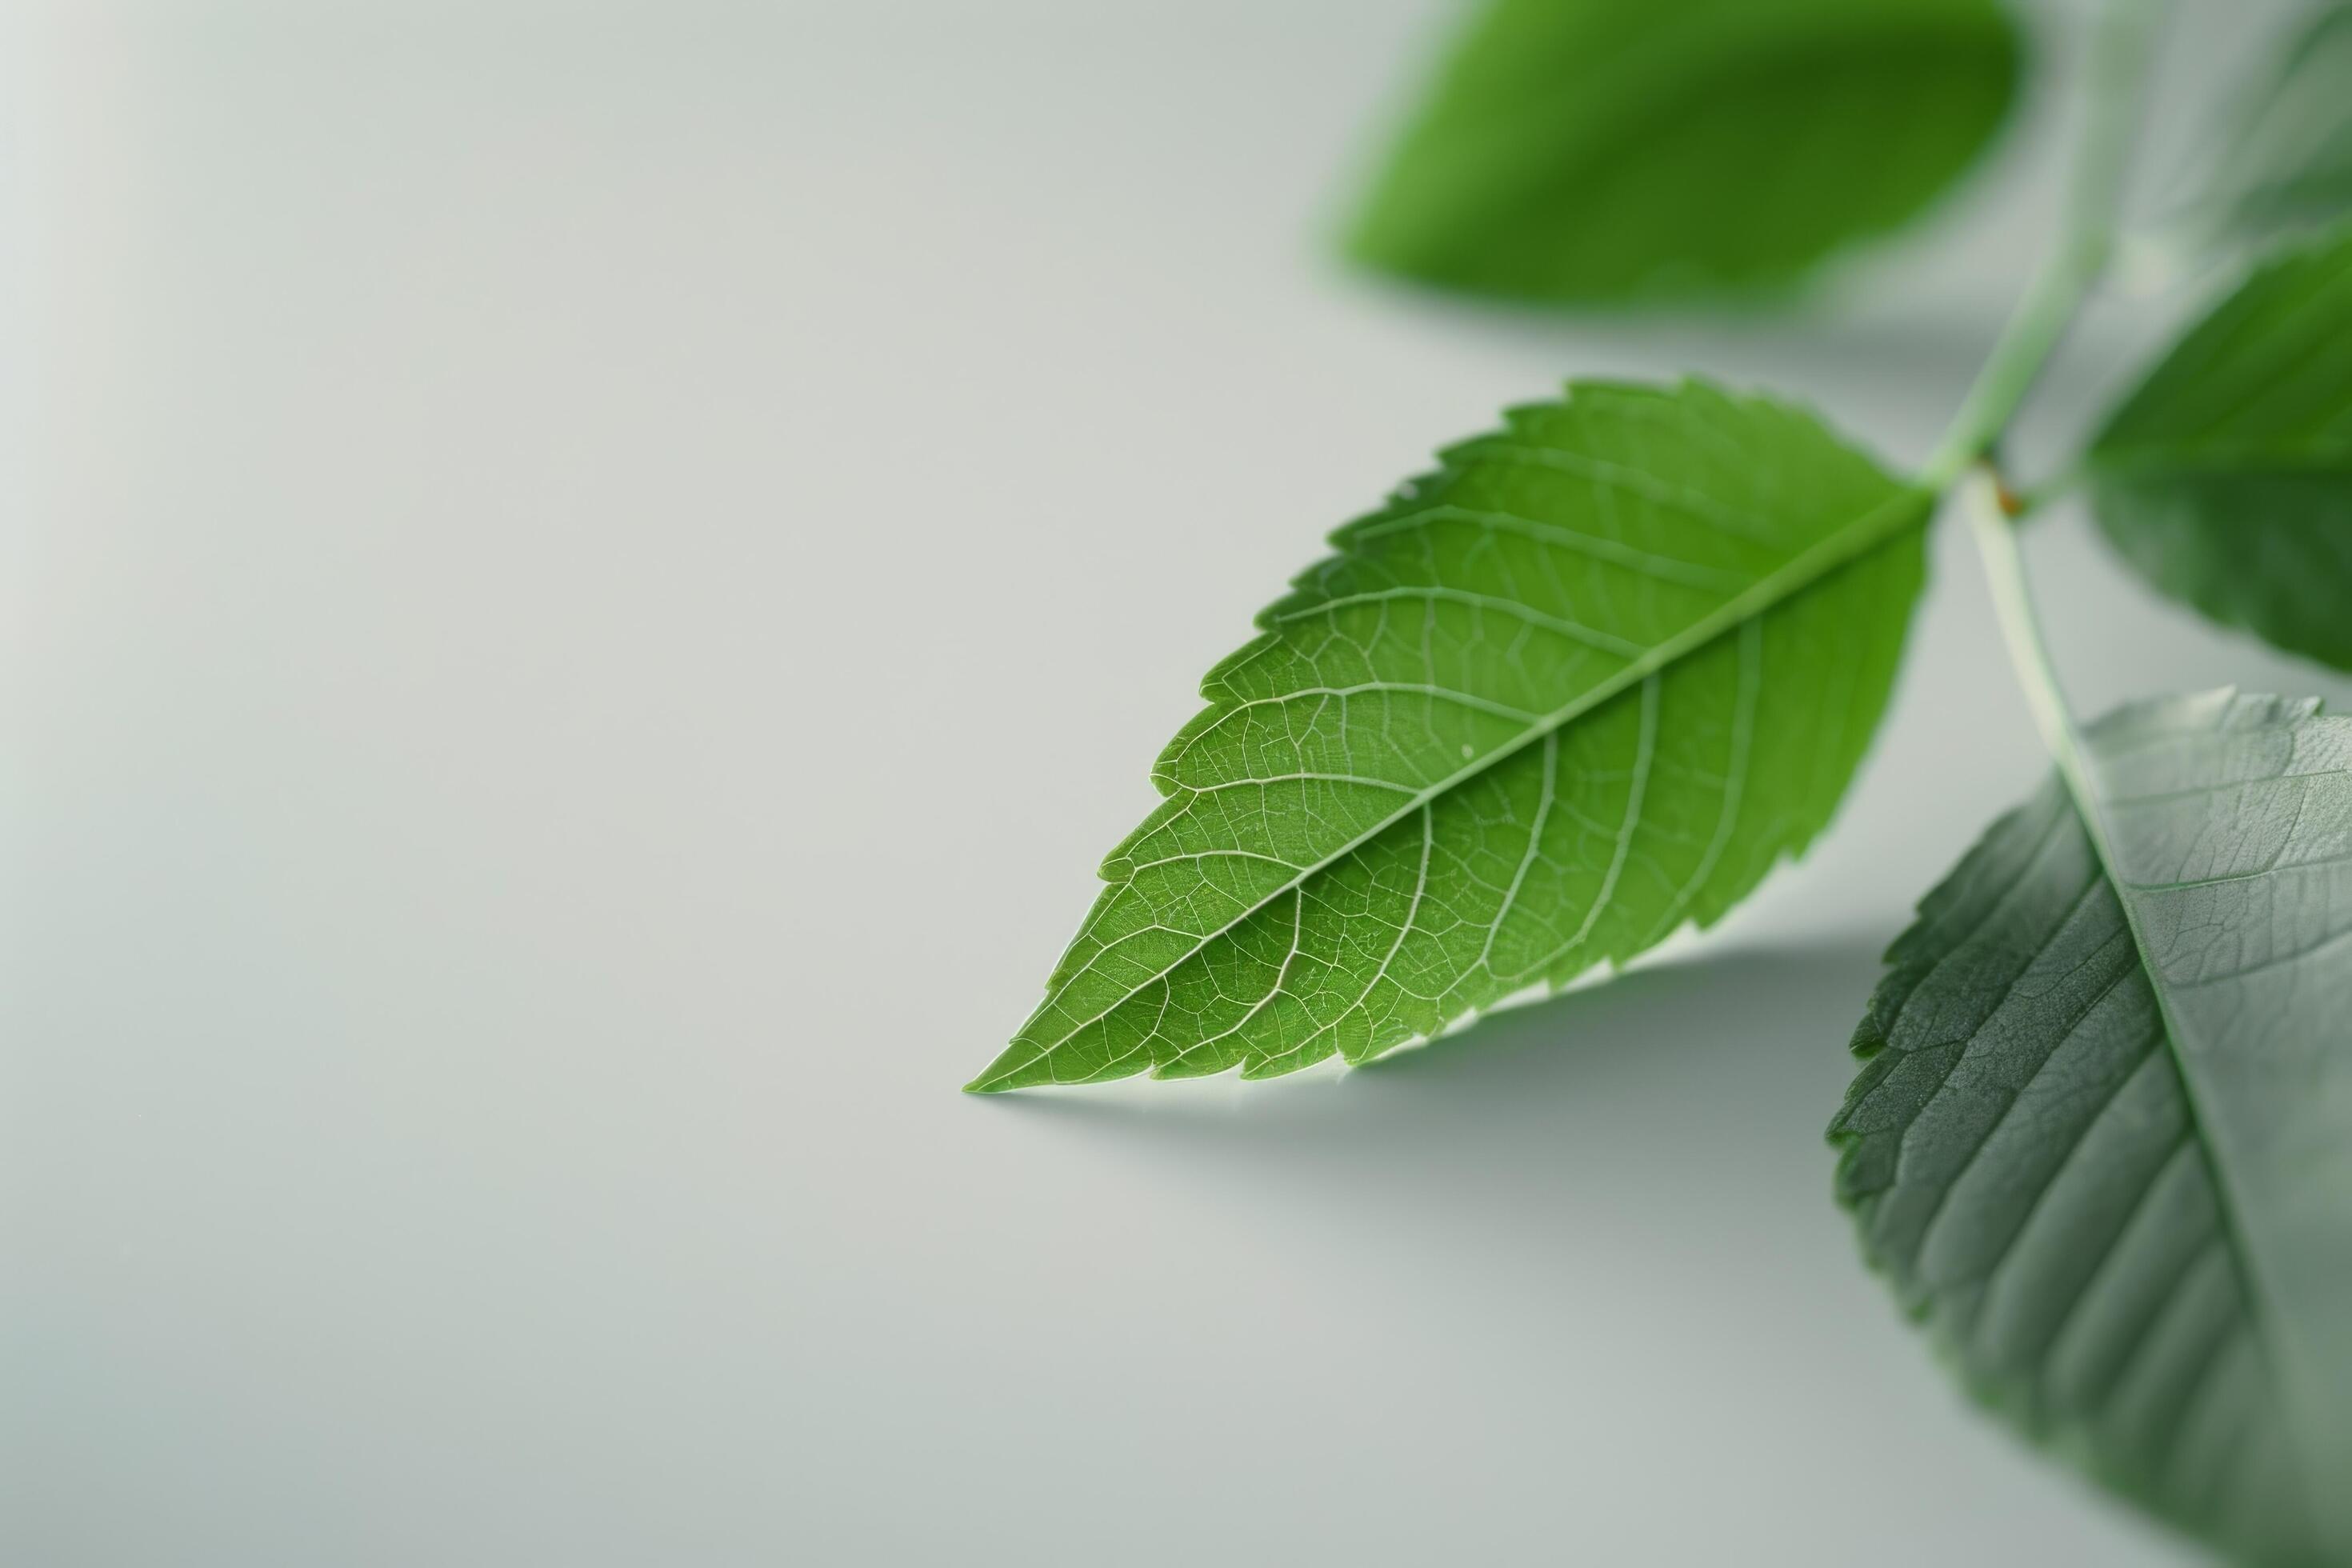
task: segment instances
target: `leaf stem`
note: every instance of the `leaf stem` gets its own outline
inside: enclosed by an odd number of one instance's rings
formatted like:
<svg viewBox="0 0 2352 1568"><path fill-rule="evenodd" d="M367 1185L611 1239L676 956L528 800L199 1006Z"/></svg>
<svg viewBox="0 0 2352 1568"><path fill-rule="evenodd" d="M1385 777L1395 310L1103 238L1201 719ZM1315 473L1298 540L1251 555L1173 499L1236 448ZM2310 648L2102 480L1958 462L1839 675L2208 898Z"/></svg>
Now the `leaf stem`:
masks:
<svg viewBox="0 0 2352 1568"><path fill-rule="evenodd" d="M2069 495L2084 482L2085 465L2078 461L2060 472L2017 493L2017 505L2012 510L2012 516L2021 523Z"/></svg>
<svg viewBox="0 0 2352 1568"><path fill-rule="evenodd" d="M2019 500L2010 494L1991 454L2114 252L2131 140L2167 0L2105 0L2091 43L2089 102L2074 167L2066 232L1993 350L1927 471L1928 481L1947 489L1974 467L1967 503L2009 658L2046 746L2085 815L2096 817L2076 729L2038 623L2015 533L2017 521L2048 496L2050 486Z"/></svg>
<svg viewBox="0 0 2352 1568"><path fill-rule="evenodd" d="M2084 127L2071 172L2064 233L2002 332L1924 472L1925 481L1938 490L1949 488L1969 466L1990 456L2113 257L2131 143L2152 56L2169 0L2105 0L2091 39Z"/></svg>
<svg viewBox="0 0 2352 1568"><path fill-rule="evenodd" d="M1986 572L1988 585L2010 658L2041 735L2073 792L2088 811L2091 795L2078 740L2054 664L2050 658L2035 611L2012 518L2000 501L2000 482L1988 465L1980 467L1964 486L1962 498Z"/></svg>
<svg viewBox="0 0 2352 1568"><path fill-rule="evenodd" d="M2097 280L2112 250L2128 140L2164 0L2105 0L2094 46L2094 100L2074 175L2075 202L2066 238L2009 326L1954 425L1937 463L1955 463L1944 484L1967 476L1963 494L2006 649L2033 718L2105 875L2120 884L2123 868L2084 749L2037 617L2015 525L2040 500L2073 480L2072 473L2021 498L2010 494L1990 451L2082 300ZM2206 1124L2194 1078L2179 1057L2180 1029L2166 985L2152 987L2194 1126ZM2238 1206L2224 1173L2200 1140L2208 1170L2233 1230ZM2118 899L2138 954L2153 951L2135 900ZM2251 1274L2242 1274L2250 1299L2261 1299Z"/></svg>

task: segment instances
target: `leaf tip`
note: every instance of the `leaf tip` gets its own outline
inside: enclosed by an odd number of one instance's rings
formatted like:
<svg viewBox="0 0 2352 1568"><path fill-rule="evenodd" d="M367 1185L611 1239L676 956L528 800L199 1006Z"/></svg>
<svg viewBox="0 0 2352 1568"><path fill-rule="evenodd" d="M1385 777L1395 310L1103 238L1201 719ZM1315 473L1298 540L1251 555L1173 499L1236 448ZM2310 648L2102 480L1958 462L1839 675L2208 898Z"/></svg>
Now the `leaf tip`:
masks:
<svg viewBox="0 0 2352 1568"><path fill-rule="evenodd" d="M1024 1052L1022 1041L1016 1038L978 1075L962 1086L961 1092L975 1095L993 1095L1022 1088L1040 1080L1031 1072L1040 1058L1034 1050Z"/></svg>

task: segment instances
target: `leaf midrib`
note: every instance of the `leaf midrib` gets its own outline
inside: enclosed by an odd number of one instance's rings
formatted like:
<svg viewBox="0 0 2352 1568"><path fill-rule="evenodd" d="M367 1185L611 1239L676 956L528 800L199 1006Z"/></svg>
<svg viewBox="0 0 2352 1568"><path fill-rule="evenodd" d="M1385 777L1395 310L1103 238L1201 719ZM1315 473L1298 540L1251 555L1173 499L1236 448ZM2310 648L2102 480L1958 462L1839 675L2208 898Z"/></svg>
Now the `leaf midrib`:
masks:
<svg viewBox="0 0 2352 1568"><path fill-rule="evenodd" d="M1908 528L1926 525L1937 498L1935 490L1914 483L1902 488L1849 524L1813 544L1681 632L1662 640L1618 671L1527 728L1522 733L1402 802L1397 809L1319 858L1310 862L1157 970L1130 985L1101 1011L1066 1028L1030 1062L976 1079L967 1088L982 1092L1051 1055L1085 1029L1101 1021L1145 987L1166 977L1234 927L1412 814L1656 673L1789 599Z"/></svg>
<svg viewBox="0 0 2352 1568"><path fill-rule="evenodd" d="M2159 1011L2164 1046L2180 1087L2191 1140L2213 1185L2221 1225L2227 1234L2231 1259L2260 1331L2254 1336L2259 1352L2303 1439L2294 1448L2295 1470L2315 1510L2315 1521L2326 1516L2317 1506L2317 1479L2310 1473L2309 1433L2300 1414L2303 1405L2280 1365L2274 1348L2282 1342L2281 1319L2241 1215L2242 1204L2231 1177L2219 1158L2200 1096L2200 1080L2191 1070L2180 1042L2183 1035L2162 970L2156 961L2133 895L2139 888L2124 878L2098 793L2084 767L2081 735L2075 733L2060 759L2060 774L2084 824L2103 873L2121 909L2137 957Z"/></svg>

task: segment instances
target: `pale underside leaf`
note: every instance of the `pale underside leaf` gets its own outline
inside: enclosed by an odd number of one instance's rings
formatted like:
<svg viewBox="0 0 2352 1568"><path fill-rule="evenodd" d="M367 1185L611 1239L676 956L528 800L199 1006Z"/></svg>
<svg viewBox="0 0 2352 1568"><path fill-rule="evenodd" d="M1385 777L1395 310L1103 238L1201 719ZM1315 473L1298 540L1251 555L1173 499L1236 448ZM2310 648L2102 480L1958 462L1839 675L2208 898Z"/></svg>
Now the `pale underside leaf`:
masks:
<svg viewBox="0 0 2352 1568"><path fill-rule="evenodd" d="M2340 668L2352 668L2352 228L2282 256L2262 268L2180 342L2116 415L2092 448L2087 468L2099 524L2124 557L2154 585L2221 622Z"/></svg>
<svg viewBox="0 0 2352 1568"><path fill-rule="evenodd" d="M1564 401L1513 410L1503 431L1449 449L1440 468L1333 536L1337 550L1259 618L1264 633L1209 675L1206 707L1169 745L1153 775L1166 801L1103 865L1104 889L1033 1016L974 1089L1226 1071L1267 1077L1337 1055L1353 1063L1438 1031L1513 995L1634 954L1688 921L1710 922L1826 823L1882 710L1922 570L1919 535L1929 504L1794 409L1691 384L1666 390L1583 384Z"/></svg>
<svg viewBox="0 0 2352 1568"><path fill-rule="evenodd" d="M2324 226L2352 215L2352 4L2336 3L2317 6L2244 103L2199 210L2200 229L2259 240L2291 231Z"/></svg>
<svg viewBox="0 0 2352 1568"><path fill-rule="evenodd" d="M2058 780L1997 825L1920 908L1854 1040L1864 1063L1834 1124L1840 1197L1857 1213L1865 1250L1980 1398L2116 1489L2247 1562L2352 1564L2352 720L2315 716L2315 704L2222 693L2144 704L2110 717L2085 737L2106 854Z"/></svg>

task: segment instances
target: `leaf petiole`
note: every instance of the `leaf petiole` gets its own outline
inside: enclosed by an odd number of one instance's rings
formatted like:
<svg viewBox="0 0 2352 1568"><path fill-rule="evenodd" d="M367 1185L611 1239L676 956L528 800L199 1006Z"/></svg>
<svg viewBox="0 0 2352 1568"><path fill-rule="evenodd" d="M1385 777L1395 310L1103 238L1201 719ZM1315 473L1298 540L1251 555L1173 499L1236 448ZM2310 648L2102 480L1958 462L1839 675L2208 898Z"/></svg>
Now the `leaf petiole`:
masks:
<svg viewBox="0 0 2352 1568"><path fill-rule="evenodd" d="M2090 809L2080 744L2057 674L2040 631L2014 532L2016 524L2072 484L2072 472L2037 488L2013 493L1991 454L2114 255L2132 134L2138 121L2155 47L2169 5L2166 0L2105 0L2093 31L2084 125L2071 175L2068 221L2063 236L2000 336L1926 471L1926 482L1947 490L1974 469L1965 500L2010 658L2045 743L2076 796Z"/></svg>
<svg viewBox="0 0 2352 1568"><path fill-rule="evenodd" d="M2168 0L2105 0L2093 32L2084 129L2071 174L2065 232L2000 337L1924 472L1923 479L1937 490L1948 488L1997 445L2113 257L2133 132L2137 124L2150 63L2168 6Z"/></svg>

